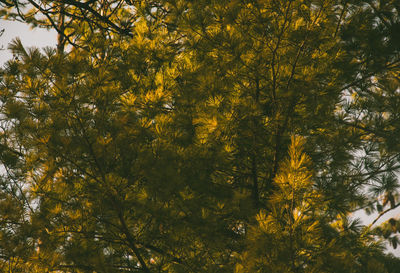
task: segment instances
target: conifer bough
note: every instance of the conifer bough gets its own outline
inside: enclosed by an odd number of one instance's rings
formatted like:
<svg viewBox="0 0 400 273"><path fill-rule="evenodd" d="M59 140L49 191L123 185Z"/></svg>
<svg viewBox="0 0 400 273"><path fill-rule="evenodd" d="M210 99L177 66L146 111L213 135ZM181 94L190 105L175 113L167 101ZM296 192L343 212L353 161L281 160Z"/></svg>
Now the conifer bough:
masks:
<svg viewBox="0 0 400 273"><path fill-rule="evenodd" d="M400 224L399 218L382 219L400 206L398 174L400 166L400 35L399 3L395 0L355 1L346 0L236 1L175 0L161 1L18 1L0 0L2 18L21 20L35 27L54 28L59 34L56 48L25 48L18 39L8 46L15 56L0 69L0 162L0 271L11 272L310 272L398 272L400 260L385 252L385 241L396 249ZM361 223L354 215L363 210L375 216L371 223Z"/></svg>

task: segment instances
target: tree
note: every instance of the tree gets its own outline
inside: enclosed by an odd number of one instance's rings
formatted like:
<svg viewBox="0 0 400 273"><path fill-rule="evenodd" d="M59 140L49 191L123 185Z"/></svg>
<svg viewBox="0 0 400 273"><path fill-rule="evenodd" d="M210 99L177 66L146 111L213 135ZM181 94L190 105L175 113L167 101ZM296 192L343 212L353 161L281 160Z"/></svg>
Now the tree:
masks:
<svg viewBox="0 0 400 273"><path fill-rule="evenodd" d="M313 174L309 169L311 165L310 158L302 151L305 140L299 137L292 137L288 158L283 161L275 180L277 188L270 200L270 212L266 213L262 211L257 215L255 225L251 226L248 232L247 249L242 258L242 263L238 264L236 272L269 272L273 271L282 272L387 272L379 257L380 247L366 231L362 231L358 220L348 221L345 215L338 215L336 219L332 219L328 208L329 204L319 192L313 186Z"/></svg>
<svg viewBox="0 0 400 273"><path fill-rule="evenodd" d="M321 1L93 1L61 1L57 4L28 0L33 10L18 9L21 2L0 1L10 9L2 11L10 17L20 17L30 24L55 27L60 34L58 49L25 49L18 40L9 45L15 56L1 71L2 140L0 155L5 171L2 175L0 233L3 238L0 248L3 269L15 272L176 272L339 272L395 272L398 259L384 254L380 237L386 237L396 247L398 220L394 219L379 227L361 225L349 217L352 212L365 208L379 210L380 215L399 206L397 172L399 168L398 126L399 20L397 1ZM35 17L37 10L46 17Z"/></svg>

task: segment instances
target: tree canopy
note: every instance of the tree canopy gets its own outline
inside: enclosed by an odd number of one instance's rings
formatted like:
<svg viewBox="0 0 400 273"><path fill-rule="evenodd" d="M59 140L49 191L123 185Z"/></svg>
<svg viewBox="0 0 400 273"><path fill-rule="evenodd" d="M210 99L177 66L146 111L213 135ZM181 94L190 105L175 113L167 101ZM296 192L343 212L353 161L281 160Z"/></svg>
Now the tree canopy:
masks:
<svg viewBox="0 0 400 273"><path fill-rule="evenodd" d="M32 26L56 29L59 34L57 48L25 48L18 39L8 45L14 56L0 70L0 269L5 272L294 272L399 272L400 259L385 253L385 242L396 248L399 243L400 221L394 217L378 226L377 219L400 206L398 174L400 166L400 6L397 0L287 0L241 0L164 0L44 1L0 0L0 17L25 21ZM353 216L362 209L377 216L373 222L364 224Z"/></svg>

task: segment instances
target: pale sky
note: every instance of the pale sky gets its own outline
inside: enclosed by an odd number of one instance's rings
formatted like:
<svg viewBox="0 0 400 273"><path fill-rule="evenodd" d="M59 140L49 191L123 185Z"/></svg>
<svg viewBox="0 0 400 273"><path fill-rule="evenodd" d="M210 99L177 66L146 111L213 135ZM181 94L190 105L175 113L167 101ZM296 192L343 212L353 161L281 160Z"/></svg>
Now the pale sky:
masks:
<svg viewBox="0 0 400 273"><path fill-rule="evenodd" d="M25 47L30 47L34 46L40 48L47 46L51 46L53 47L56 45L57 35L55 31L49 31L42 29L32 29L26 24L14 21L10 21L0 20L0 30L4 29L4 32L2 36L0 36L0 48L4 49L0 51L0 64L2 64L11 58L12 58L12 54L7 49L8 45L14 38L19 37Z"/></svg>

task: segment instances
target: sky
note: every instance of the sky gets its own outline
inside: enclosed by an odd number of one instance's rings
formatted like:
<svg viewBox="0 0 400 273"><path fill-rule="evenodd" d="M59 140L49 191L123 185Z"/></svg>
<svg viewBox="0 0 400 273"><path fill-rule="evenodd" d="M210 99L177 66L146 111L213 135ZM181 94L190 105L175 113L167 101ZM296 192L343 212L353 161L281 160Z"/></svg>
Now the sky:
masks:
<svg viewBox="0 0 400 273"><path fill-rule="evenodd" d="M32 29L26 24L14 21L6 21L0 19L0 30L4 29L4 32L2 36L0 36L0 48L4 48L0 52L0 67L8 60L12 58L12 54L7 48L9 43L15 38L19 37L23 45L27 47L32 47L32 46L40 48L48 46L55 47L57 39L57 33L53 30L54 31L49 31L42 29ZM358 212L352 217L356 218L360 218L364 224L369 225L376 217L376 215L372 215L368 216L363 212ZM386 214L382 217L380 219L376 224L377 225L393 217L400 217L400 206L397 209ZM400 246L398 249L394 250L390 248L388 250L392 253L399 257L400 257Z"/></svg>
<svg viewBox="0 0 400 273"><path fill-rule="evenodd" d="M34 46L39 48L47 46L55 46L57 39L57 35L55 31L49 31L42 29L32 29L26 24L14 21L10 21L0 20L0 30L4 29L4 32L2 36L0 36L0 48L3 48L0 51L0 63L1 65L8 60L12 58L12 54L7 48L9 43L15 38L19 37L22 42L23 46L29 47Z"/></svg>

